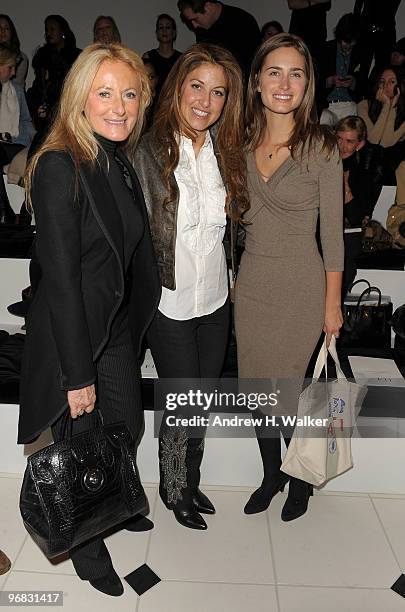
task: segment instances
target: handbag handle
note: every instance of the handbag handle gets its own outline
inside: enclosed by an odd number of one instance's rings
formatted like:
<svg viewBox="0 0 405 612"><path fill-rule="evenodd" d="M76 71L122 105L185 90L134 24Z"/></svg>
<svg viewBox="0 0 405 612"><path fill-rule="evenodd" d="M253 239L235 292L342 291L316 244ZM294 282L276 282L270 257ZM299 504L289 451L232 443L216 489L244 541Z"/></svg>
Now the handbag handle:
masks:
<svg viewBox="0 0 405 612"><path fill-rule="evenodd" d="M339 379L345 379L346 381L346 376L341 368L339 358L337 354L336 347L336 339L333 334L328 349L326 346L326 335L323 343L318 355L315 366L313 376L314 381L318 381L323 368L325 367L325 373L327 379L327 359L328 351L331 356L335 364L337 377Z"/></svg>
<svg viewBox="0 0 405 612"><path fill-rule="evenodd" d="M349 286L348 292L351 292L354 286L360 283L366 283L370 289L371 285L370 282L366 279L360 279L355 281Z"/></svg>
<svg viewBox="0 0 405 612"><path fill-rule="evenodd" d="M377 293L378 293L378 306L380 306L382 297L380 289L374 286L369 287L363 291L359 297L357 304L357 309L360 309L362 299L366 294L370 294L373 291Z"/></svg>
<svg viewBox="0 0 405 612"><path fill-rule="evenodd" d="M66 439L66 432L67 434L67 439L71 440L73 433L73 423L74 419L70 415L70 410L68 407L64 415L64 420L62 428L62 439ZM93 412L95 413L92 418L92 422L95 422L96 418L99 423L94 425L93 429L99 426L104 427L104 422L103 417L100 410L96 407Z"/></svg>

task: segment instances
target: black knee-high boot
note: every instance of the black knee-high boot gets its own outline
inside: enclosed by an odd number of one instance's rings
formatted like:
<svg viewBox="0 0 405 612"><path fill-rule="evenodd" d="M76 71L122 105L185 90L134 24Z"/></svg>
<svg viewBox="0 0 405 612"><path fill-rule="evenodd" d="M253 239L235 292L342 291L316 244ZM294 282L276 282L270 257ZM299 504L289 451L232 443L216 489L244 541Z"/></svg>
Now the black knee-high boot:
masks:
<svg viewBox="0 0 405 612"><path fill-rule="evenodd" d="M279 433L274 437L265 437L266 432L266 428L256 426L256 434L263 465L263 480L261 486L253 493L245 506L244 511L247 515L261 512L267 509L272 499L278 492L283 490L290 477L280 471L281 463L281 442ZM267 428L267 434L269 433Z"/></svg>
<svg viewBox="0 0 405 612"><path fill-rule="evenodd" d="M176 506L179 508L188 507L192 504L192 499L199 486L200 480L200 468L203 456L204 444L204 438L190 438L184 428L166 428L160 431L159 448L160 485L159 490L160 496L167 508L172 509Z"/></svg>
<svg viewBox="0 0 405 612"><path fill-rule="evenodd" d="M200 467L202 459L204 446L204 438L189 438L185 428L179 427L174 428L162 427L160 431L159 446L159 457L160 477L159 494L166 507L172 510L178 522L186 527L194 529L207 529L207 524L198 511L212 513L216 511L207 498L200 493L198 487L200 479Z"/></svg>

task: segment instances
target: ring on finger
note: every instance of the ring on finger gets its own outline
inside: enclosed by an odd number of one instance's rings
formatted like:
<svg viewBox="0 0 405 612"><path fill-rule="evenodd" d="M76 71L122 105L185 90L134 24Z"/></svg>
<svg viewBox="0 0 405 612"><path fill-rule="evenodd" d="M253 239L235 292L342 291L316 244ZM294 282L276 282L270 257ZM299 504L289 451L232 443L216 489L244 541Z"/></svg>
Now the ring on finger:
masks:
<svg viewBox="0 0 405 612"><path fill-rule="evenodd" d="M84 412L84 411L82 408L81 410L77 412L78 416L83 416Z"/></svg>

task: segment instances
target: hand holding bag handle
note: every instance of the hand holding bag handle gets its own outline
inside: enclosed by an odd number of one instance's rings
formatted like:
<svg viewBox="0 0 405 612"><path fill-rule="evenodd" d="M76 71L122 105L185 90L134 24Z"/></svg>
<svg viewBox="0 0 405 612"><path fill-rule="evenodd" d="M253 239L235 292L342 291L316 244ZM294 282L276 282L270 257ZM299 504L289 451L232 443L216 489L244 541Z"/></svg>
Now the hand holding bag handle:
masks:
<svg viewBox="0 0 405 612"><path fill-rule="evenodd" d="M69 423L68 437L60 440L36 452L28 458L20 498L20 508L25 527L46 556L51 558L66 552L118 524L147 509L147 499L140 481L136 463L136 449L134 440L125 423L113 423L102 426L102 417L98 410L98 417L92 416L92 422L100 421L97 425L81 433L71 435L72 425L69 421L70 416L67 412L65 425Z"/></svg>
<svg viewBox="0 0 405 612"><path fill-rule="evenodd" d="M327 356L329 352L334 361L336 367L337 379L346 379L346 376L341 368L339 359L337 354L336 347L336 338L333 334L329 346L330 347L326 347L326 336L323 345L318 355L314 369L313 378L314 381L318 381L323 368L325 368L326 379L327 377Z"/></svg>

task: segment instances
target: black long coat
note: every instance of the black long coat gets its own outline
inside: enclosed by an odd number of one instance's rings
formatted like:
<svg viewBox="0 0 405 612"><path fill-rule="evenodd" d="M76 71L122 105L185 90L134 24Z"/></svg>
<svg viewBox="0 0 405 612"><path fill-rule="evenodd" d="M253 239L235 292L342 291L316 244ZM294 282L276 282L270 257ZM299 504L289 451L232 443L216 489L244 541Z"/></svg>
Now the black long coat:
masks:
<svg viewBox="0 0 405 612"><path fill-rule="evenodd" d="M130 168L133 190L142 210L145 228L125 281L123 258L123 231L121 217L108 182L99 165L82 164L81 169L84 180L78 180L70 154L63 152L47 152L40 158L35 174L32 196L37 227L36 250L42 275L30 309L27 321L27 334L22 365L18 443L26 443L34 439L60 416L67 407L67 391L92 384L96 378L95 363L108 341L112 321L123 300L125 283L130 285L129 318L135 354L139 354L142 338L156 311L160 297L161 287L155 260L143 194L135 172ZM119 156L128 164L126 159L120 151Z"/></svg>

